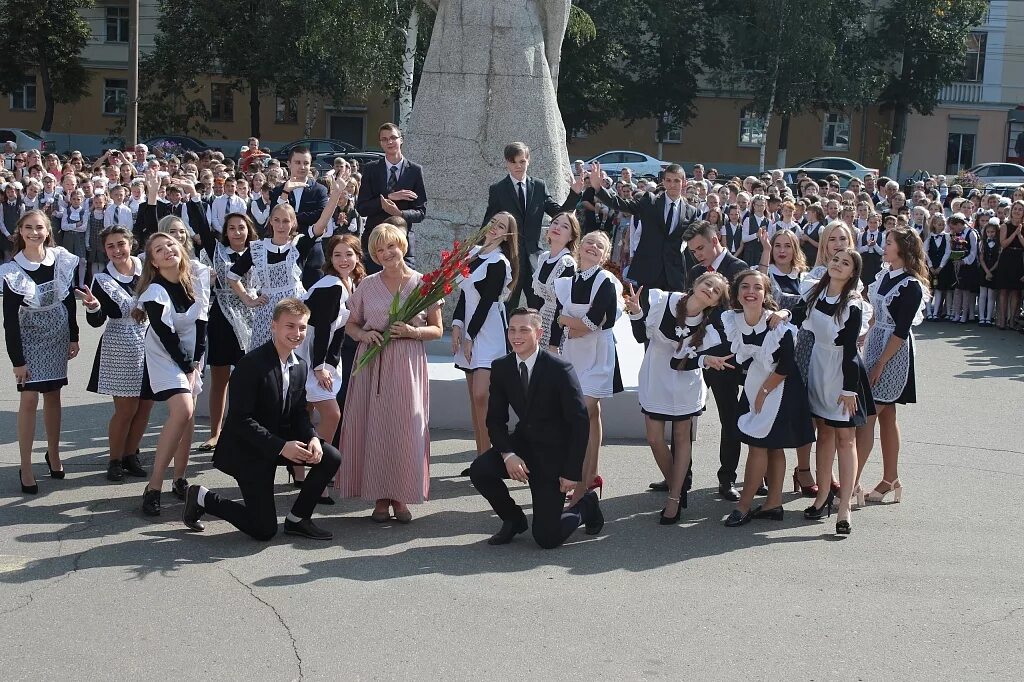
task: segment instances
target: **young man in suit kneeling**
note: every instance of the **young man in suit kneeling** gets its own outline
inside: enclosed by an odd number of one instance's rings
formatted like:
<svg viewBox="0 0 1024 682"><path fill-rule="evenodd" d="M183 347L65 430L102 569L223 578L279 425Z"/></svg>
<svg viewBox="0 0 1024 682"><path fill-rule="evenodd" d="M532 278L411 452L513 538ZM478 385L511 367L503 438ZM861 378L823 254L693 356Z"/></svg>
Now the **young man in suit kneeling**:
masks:
<svg viewBox="0 0 1024 682"><path fill-rule="evenodd" d="M216 493L198 485L188 486L182 520L188 528L197 531L205 530L200 518L207 513L225 520L257 540L268 541L276 534L278 526L273 487L278 465L311 467L284 525L284 533L322 540L331 539L332 533L313 524L311 516L327 485L334 477L340 465L340 453L331 444L320 442L310 421L305 390L308 366L293 353L301 345L306 334L310 309L296 298L285 298L275 306L271 327L272 340L241 357L230 378L228 415L214 454L214 466L237 480L244 503L223 499Z"/></svg>
<svg viewBox="0 0 1024 682"><path fill-rule="evenodd" d="M559 546L581 525L585 525L587 534L596 534L602 529L604 521L596 493L590 490L573 508L563 510L566 494L572 491L581 477L589 430L589 419L581 389L570 363L538 347L542 324L540 315L535 309L519 308L512 312L508 325L508 338L514 352L492 363L486 424L493 447L476 458L470 468L470 480L502 520L502 528L487 541L493 545L506 544L529 527L522 509L512 500L503 478L529 484L533 501L533 537L545 550ZM511 434L508 427L510 407L520 419Z"/></svg>

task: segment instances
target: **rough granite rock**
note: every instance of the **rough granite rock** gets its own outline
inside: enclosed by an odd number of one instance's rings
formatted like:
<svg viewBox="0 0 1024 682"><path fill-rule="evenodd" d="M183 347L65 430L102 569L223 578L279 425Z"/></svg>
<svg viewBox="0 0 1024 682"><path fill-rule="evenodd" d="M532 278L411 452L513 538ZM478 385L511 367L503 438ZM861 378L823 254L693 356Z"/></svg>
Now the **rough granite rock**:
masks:
<svg viewBox="0 0 1024 682"><path fill-rule="evenodd" d="M417 269L425 273L438 265L440 251L480 226L486 208L488 186L503 177L503 147L510 141L524 141L531 149L530 175L544 180L554 198L561 200L567 195L569 165L564 132L556 97L558 63L569 10L570 0L440 0L433 32L410 120L405 131L404 155L422 165L428 194L427 219L416 226Z"/></svg>

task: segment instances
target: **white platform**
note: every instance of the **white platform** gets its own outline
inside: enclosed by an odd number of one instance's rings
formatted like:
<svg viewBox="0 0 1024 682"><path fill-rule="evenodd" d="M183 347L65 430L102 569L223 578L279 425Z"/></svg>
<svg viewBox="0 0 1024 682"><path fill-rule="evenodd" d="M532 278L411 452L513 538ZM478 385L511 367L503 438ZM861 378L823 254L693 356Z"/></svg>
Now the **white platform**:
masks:
<svg viewBox="0 0 1024 682"><path fill-rule="evenodd" d="M624 315L617 323L614 330L624 391L608 399L602 400L602 418L605 439L645 439L644 420L639 408L637 392L637 378L643 355L643 346L633 338L628 318ZM465 378L462 371L455 368L450 351L450 337L446 336L440 340L427 344L430 385L430 428L472 431ZM209 419L208 393L204 391L197 400L196 415L202 422ZM208 387L210 378L208 373L203 382Z"/></svg>

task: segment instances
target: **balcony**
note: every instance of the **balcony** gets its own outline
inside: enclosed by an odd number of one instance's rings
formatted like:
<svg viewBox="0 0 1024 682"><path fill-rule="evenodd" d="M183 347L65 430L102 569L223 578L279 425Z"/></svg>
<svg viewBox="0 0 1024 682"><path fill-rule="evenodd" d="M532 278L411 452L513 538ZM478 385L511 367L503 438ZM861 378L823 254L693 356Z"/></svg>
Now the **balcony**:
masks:
<svg viewBox="0 0 1024 682"><path fill-rule="evenodd" d="M955 82L941 89L939 96L939 100L943 103L951 103L962 104L981 103L983 100L983 84L979 82L978 83L964 82Z"/></svg>

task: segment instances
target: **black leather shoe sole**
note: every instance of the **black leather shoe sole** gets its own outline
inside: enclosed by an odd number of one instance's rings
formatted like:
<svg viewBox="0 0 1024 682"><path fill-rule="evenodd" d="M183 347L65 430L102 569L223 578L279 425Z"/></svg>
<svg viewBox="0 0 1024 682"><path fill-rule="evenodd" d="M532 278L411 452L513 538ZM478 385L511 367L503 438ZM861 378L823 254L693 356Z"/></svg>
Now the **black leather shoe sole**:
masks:
<svg viewBox="0 0 1024 682"><path fill-rule="evenodd" d="M488 545L501 545L510 543L516 535L526 532L528 529L528 523L524 515L520 520L518 524L508 523L504 523L498 533L490 537L487 541Z"/></svg>
<svg viewBox="0 0 1024 682"><path fill-rule="evenodd" d="M290 535L298 536L316 540L329 540L333 538L333 533L322 529L312 524L307 524L295 523L285 520L283 533Z"/></svg>
<svg viewBox="0 0 1024 682"><path fill-rule="evenodd" d="M185 526L194 531L201 532L205 530L205 526L200 520L203 514L203 510L198 501L198 495L201 487L197 485L191 485L186 492L186 498L182 513L182 520Z"/></svg>

